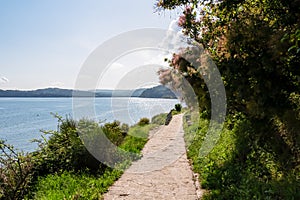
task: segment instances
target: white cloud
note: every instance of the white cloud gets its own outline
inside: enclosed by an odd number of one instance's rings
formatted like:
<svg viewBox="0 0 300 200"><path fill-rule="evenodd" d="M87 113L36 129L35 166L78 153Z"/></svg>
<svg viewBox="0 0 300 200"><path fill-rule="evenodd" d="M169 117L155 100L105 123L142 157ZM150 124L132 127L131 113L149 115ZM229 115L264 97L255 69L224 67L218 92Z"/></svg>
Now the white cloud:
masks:
<svg viewBox="0 0 300 200"><path fill-rule="evenodd" d="M0 83L3 84L10 82L9 81L9 79L3 76L1 77L0 78Z"/></svg>

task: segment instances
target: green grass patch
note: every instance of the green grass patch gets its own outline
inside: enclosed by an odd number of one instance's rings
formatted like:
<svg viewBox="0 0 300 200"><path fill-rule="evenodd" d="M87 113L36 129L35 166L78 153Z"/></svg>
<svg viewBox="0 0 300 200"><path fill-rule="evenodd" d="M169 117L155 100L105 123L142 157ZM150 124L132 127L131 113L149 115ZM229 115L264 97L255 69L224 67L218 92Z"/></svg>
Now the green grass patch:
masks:
<svg viewBox="0 0 300 200"><path fill-rule="evenodd" d="M153 128L157 126L153 124L147 124L149 125L140 126L138 125L132 126L129 130L128 134L125 138L123 142L119 147L124 150L127 151L139 154L148 140L148 137L149 131Z"/></svg>
<svg viewBox="0 0 300 200"><path fill-rule="evenodd" d="M98 177L87 173L77 173L65 171L62 173L50 174L45 177L40 177L36 185L36 190L33 194L34 199L46 200L50 199L54 200L69 199L75 199L92 200L101 199L102 194L107 191L108 187L113 184L115 180L116 180L120 177L121 173L120 171L109 169L107 169L104 174ZM24 199L32 199L28 197Z"/></svg>

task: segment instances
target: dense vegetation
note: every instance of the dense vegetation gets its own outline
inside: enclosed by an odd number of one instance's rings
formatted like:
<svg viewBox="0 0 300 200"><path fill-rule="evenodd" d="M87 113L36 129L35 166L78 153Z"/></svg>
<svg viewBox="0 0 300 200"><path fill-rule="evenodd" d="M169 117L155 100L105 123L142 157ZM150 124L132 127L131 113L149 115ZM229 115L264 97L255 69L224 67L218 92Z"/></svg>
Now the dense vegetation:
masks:
<svg viewBox="0 0 300 200"><path fill-rule="evenodd" d="M243 114L229 115L225 127L217 144L207 156L203 157L199 156L199 150L205 138L209 124L209 119L201 116L200 120L193 117L193 125L189 126L185 121L185 138L188 149L187 153L193 164L193 170L199 174L202 188L211 191L205 195L204 199L299 199L300 195L299 168L293 166L293 162L297 160L280 140L280 138L268 138L267 141L262 141L257 138L258 128L267 129L260 124L252 124ZM277 131L271 127L264 133L269 134Z"/></svg>
<svg viewBox="0 0 300 200"><path fill-rule="evenodd" d="M148 138L149 131L156 126L154 123L150 124L150 120L146 118L142 118L137 125L130 127L117 121L112 122L101 125L93 121L85 120L75 121L69 118L64 118L57 116L58 122L58 131L44 131L45 135L42 140L36 140L39 144L39 149L34 152L26 154L15 150L12 146L8 145L2 140L0 144L0 199L96 199L100 199L102 194L107 191L108 187L119 178L125 168L134 160L140 157L125 158L118 169L113 169L105 165L95 158L87 149L82 138L87 129L91 137L99 137L103 134L114 144L122 149L139 155ZM163 115L154 117L154 118L163 120ZM103 152L106 150L102 149L102 154L108 154L111 152ZM161 120L156 120L159 124Z"/></svg>
<svg viewBox="0 0 300 200"><path fill-rule="evenodd" d="M170 61L171 71L179 72L192 86L197 96L202 114L200 119L194 120L192 127L186 128L187 134L187 142L190 142L189 151L189 156L193 161L195 170L200 173L200 180L203 187L211 191L207 198L212 199L300 199L300 174L300 93L300 2L296 0L287 1L281 0L241 0L233 1L229 0L213 1L185 0L160 0L157 4L158 8L167 9L175 9L183 14L179 17L178 25L182 27L184 34L203 45L203 51L193 51L193 46L175 53ZM227 99L227 113L226 126L216 147L204 158L199 157L199 152L208 124L207 120L211 113L209 92L203 78L209 70L210 65L202 59L204 54L210 55L220 72L225 86ZM166 84L170 81L177 81L169 77L172 73L163 71L160 78L162 83ZM199 60L200 65L187 61L191 56L193 60ZM193 143L190 138L194 138ZM177 86L181 84L172 84Z"/></svg>

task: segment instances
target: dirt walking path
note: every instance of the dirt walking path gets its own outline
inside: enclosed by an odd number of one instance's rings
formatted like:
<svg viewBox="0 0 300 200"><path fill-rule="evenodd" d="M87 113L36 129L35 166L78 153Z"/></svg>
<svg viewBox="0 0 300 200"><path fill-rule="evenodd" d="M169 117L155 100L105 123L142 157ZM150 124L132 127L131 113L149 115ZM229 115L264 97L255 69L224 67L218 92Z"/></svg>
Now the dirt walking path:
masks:
<svg viewBox="0 0 300 200"><path fill-rule="evenodd" d="M161 127L159 130L151 135L149 140L142 151L143 157L139 160L133 163L131 167L127 169L120 179L116 181L114 185L110 187L108 192L104 196L104 200L110 200L114 199L119 200L139 200L143 199L188 200L197 200L196 189L193 179L193 173L186 156L185 144L183 137L182 119L183 115L175 115L169 125Z"/></svg>

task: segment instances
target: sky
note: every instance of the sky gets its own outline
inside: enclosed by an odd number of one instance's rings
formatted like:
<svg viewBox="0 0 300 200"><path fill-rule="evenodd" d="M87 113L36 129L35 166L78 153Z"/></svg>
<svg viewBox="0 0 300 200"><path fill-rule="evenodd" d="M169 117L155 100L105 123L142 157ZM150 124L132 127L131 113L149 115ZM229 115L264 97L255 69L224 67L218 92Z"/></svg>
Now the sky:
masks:
<svg viewBox="0 0 300 200"><path fill-rule="evenodd" d="M10 1L0 1L0 89L11 89L28 90L51 87L68 88L74 88L75 83L83 64L91 53L102 43L119 34L136 29L151 27L167 29L174 24L175 14L170 12L155 13L154 6L156 0L113 0L109 1L93 0L42 0L30 0L22 1L10 0ZM107 79L104 84L99 86L99 88L113 88L116 81L113 77ZM115 67L121 64L115 62Z"/></svg>

